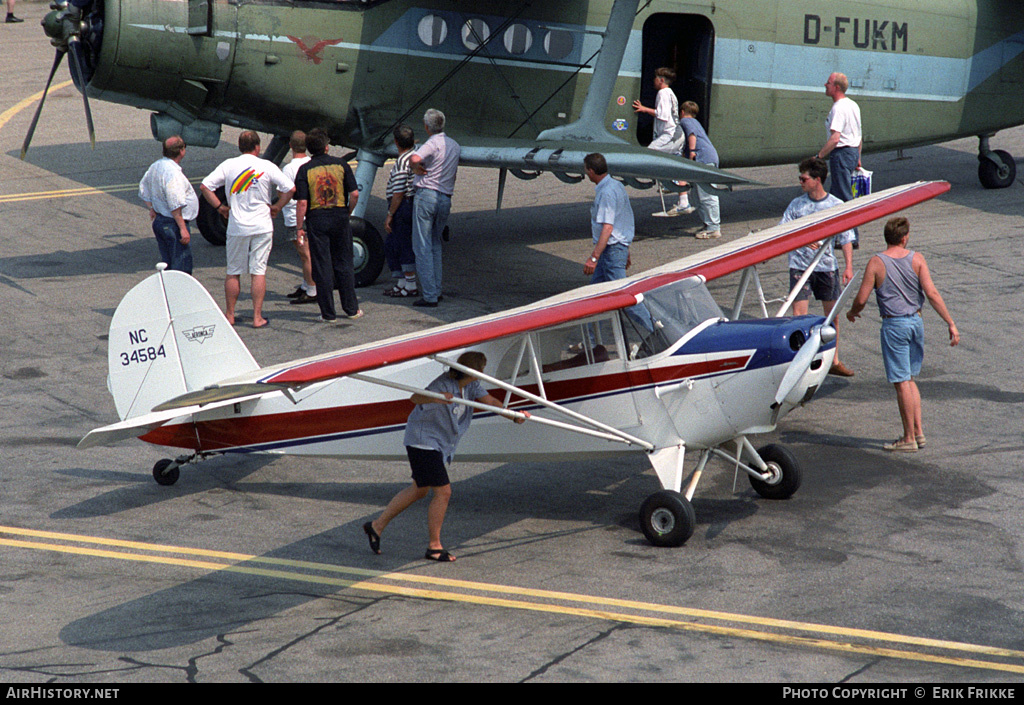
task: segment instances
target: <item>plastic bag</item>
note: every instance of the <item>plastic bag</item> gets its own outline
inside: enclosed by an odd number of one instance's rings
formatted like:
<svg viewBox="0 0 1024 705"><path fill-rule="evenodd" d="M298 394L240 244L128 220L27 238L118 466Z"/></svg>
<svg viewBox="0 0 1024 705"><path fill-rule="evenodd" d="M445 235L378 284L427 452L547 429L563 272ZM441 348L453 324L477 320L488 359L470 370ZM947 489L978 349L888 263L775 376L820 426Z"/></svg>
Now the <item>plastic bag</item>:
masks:
<svg viewBox="0 0 1024 705"><path fill-rule="evenodd" d="M859 168L851 174L851 186L854 198L869 195L872 191L872 178L873 172Z"/></svg>

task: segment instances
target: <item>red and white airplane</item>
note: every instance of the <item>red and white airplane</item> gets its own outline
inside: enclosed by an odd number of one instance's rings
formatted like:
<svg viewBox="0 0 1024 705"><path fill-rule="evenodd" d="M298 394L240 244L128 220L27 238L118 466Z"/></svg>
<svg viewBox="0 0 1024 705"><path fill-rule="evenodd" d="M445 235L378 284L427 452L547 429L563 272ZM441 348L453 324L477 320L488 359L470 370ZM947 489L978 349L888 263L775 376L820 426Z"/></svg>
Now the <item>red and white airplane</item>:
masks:
<svg viewBox="0 0 1024 705"><path fill-rule="evenodd" d="M641 452L650 460L663 489L644 501L639 516L645 536L656 545L681 545L692 533L696 521L690 499L710 457L719 456L747 474L754 489L765 498L789 498L800 485L800 469L793 455L781 445L769 445L755 451L747 436L773 431L779 418L810 399L822 383L834 357L833 321L816 316L782 318L790 302L769 318L755 265L937 196L950 188L947 182L921 182L884 191L781 226L770 228L623 280L587 286L516 309L269 367L260 368L207 291L191 276L162 268L129 291L116 310L109 329L109 384L121 422L91 431L78 445L83 448L133 437L158 445L191 450L191 454L159 461L152 471L159 484L174 484L181 466L221 453L303 454L374 460L404 460L403 435L412 393L431 394L422 388L467 349L484 351L489 364L481 378L491 394L506 401L503 409L455 399L481 411L459 446L459 459L482 461L586 459ZM729 320L711 297L705 282L744 270ZM745 293L752 282L758 290L763 318L739 320ZM684 490L683 457L687 450L700 454ZM503 421L528 410L531 416L524 426Z"/></svg>

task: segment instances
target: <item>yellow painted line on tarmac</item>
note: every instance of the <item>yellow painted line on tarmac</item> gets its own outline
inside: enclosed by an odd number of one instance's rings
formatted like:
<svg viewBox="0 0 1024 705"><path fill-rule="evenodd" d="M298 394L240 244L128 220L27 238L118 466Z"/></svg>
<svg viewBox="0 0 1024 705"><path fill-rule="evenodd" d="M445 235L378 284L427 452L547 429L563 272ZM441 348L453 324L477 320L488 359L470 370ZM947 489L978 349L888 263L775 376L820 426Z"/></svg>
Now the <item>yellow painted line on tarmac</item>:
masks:
<svg viewBox="0 0 1024 705"><path fill-rule="evenodd" d="M321 584L392 595L566 615L647 626L671 628L786 645L1014 673L1024 673L1024 651L874 631L594 596L403 573L386 572L336 565L237 553L0 526L0 534L46 540L50 543L0 538L0 545L15 548L58 552L99 558L133 561ZM890 647L893 644L955 653L950 655ZM677 619L673 616L739 624L744 626L729 626ZM1022 661L1014 663L963 657L956 653ZM393 582L425 585L430 587L411 587ZM824 634L833 638L804 635L800 633ZM330 574L346 574L353 577L335 577ZM323 576L303 571L319 571Z"/></svg>
<svg viewBox="0 0 1024 705"><path fill-rule="evenodd" d="M16 104L2 113L0 113L0 129L18 113L40 100L45 92L41 91L20 101ZM52 92L66 87L74 83L70 80L52 85L49 90Z"/></svg>
<svg viewBox="0 0 1024 705"><path fill-rule="evenodd" d="M93 187L81 187L40 192L0 195L0 203L8 203L39 200L44 200L110 193L138 191L138 183L133 184L127 184Z"/></svg>

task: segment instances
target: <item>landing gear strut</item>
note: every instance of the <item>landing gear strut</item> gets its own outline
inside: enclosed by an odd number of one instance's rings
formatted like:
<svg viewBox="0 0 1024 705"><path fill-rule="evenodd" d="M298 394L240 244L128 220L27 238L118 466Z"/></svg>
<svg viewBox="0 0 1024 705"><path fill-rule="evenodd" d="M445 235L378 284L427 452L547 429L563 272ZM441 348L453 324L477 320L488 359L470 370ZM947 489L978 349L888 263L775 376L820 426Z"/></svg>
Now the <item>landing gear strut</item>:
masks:
<svg viewBox="0 0 1024 705"><path fill-rule="evenodd" d="M731 453L721 446L702 450L696 467L691 474L685 492L678 491L682 488L682 445L676 454L657 451L651 455L651 461L665 488L648 497L641 506L639 517L642 531L650 543L656 546L680 546L690 538L696 526L695 514L691 501L697 485L710 457L717 456L734 465L736 472L742 471L747 474L752 487L763 498L776 500L789 499L801 485L801 470L796 457L782 445L770 444L755 450L745 436L734 439L736 449Z"/></svg>
<svg viewBox="0 0 1024 705"><path fill-rule="evenodd" d="M988 189L1008 188L1016 179L1016 164L1014 159L1006 150L989 150L989 135L980 135L979 140L979 161L978 174L981 184Z"/></svg>

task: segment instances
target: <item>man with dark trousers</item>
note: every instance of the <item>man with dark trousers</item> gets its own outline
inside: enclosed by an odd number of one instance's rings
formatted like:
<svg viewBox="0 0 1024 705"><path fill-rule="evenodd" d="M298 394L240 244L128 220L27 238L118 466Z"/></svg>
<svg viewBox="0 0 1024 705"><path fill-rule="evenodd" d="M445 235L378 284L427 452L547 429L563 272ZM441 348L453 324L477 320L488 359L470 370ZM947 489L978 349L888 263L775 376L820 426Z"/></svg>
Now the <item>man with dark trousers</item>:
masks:
<svg viewBox="0 0 1024 705"><path fill-rule="evenodd" d="M323 129L315 128L307 134L306 147L311 159L301 166L296 176L296 216L297 236L308 241L321 321L332 322L337 319L333 292L337 287L345 316L350 319L363 317L355 291L352 235L349 218L358 200L359 193L353 172L345 161L328 155L329 137Z"/></svg>

